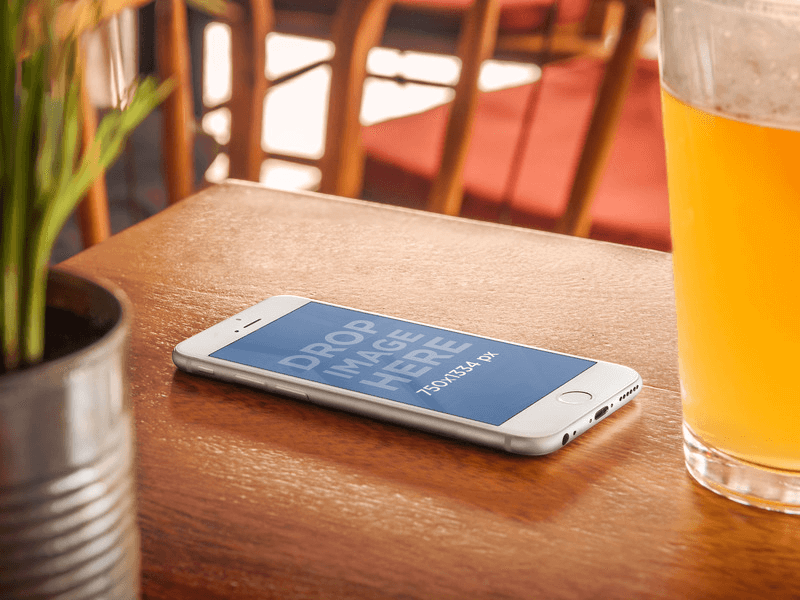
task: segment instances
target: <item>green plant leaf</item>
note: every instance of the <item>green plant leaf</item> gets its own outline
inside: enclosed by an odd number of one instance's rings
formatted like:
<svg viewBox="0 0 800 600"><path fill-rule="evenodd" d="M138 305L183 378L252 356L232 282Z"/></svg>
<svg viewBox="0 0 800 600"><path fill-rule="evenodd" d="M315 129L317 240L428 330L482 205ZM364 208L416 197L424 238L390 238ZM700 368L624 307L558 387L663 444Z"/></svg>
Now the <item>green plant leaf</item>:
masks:
<svg viewBox="0 0 800 600"><path fill-rule="evenodd" d="M55 17L62 0L0 0L0 212L2 231L0 242L0 339L4 369L16 368L21 362L33 364L43 357L45 298L48 266L53 245L66 220L92 184L119 155L129 134L169 93L172 84L157 86L153 80L142 81L125 111L113 111L100 122L94 139L81 153L81 94L80 73L77 65L78 43L75 33L55 32ZM195 0L205 11L224 12L224 0ZM106 5L105 0L89 0L97 16ZM92 17L82 13L77 20L92 27Z"/></svg>
<svg viewBox="0 0 800 600"><path fill-rule="evenodd" d="M59 230L69 215L94 181L120 154L129 135L141 122L168 94L172 87L169 82L157 87L155 80L148 78L139 85L128 107L122 111L113 111L105 115L98 127L94 142L86 149L82 158L74 172L58 190L57 198L48 208L48 221Z"/></svg>
<svg viewBox="0 0 800 600"><path fill-rule="evenodd" d="M54 242L67 219L92 184L120 154L129 135L141 122L171 92L172 84L167 83L157 86L154 79L146 79L140 84L125 111L113 111L104 117L98 127L94 141L84 152L75 170L65 168L56 194L49 199L40 218L34 227L32 245L27 265L30 271L29 286L24 300L31 309L26 313L25 328L26 333L23 351L25 361L30 363L40 360L43 354L45 296L47 267ZM69 92L65 105L70 103ZM68 171L68 176L63 176L64 171Z"/></svg>
<svg viewBox="0 0 800 600"><path fill-rule="evenodd" d="M80 114L80 79L76 77L69 85L65 91L63 106L62 129L58 162L58 177L55 189L54 197L60 196L68 186L73 174L79 149L81 121Z"/></svg>
<svg viewBox="0 0 800 600"><path fill-rule="evenodd" d="M3 141L3 164L11 160L10 154L13 141L14 107L14 99L17 63L16 46L16 38L18 29L16 25L20 20L23 2L16 0L4 0L0 6L0 64L0 115L0 137Z"/></svg>
<svg viewBox="0 0 800 600"><path fill-rule="evenodd" d="M0 29L0 227L3 235L0 241L0 303L0 349L5 357L6 322L7 318L5 306L6 289L5 276L5 242L7 235L6 201L8 185L8 169L10 169L10 150L12 139L10 126L13 121L14 99L14 82L16 61L13 49L13 29L11 25L17 21L12 20L10 1L0 0L0 21L3 25ZM4 369L6 361L4 357L3 364Z"/></svg>
<svg viewBox="0 0 800 600"><path fill-rule="evenodd" d="M55 190L59 167L57 158L62 129L62 116L64 108L63 100L59 98L53 98L50 94L46 94L44 101L44 118L42 140L39 156L37 163L37 176L40 193L38 199L39 205L35 208L41 208L41 204L46 202Z"/></svg>
<svg viewBox="0 0 800 600"><path fill-rule="evenodd" d="M21 302L27 280L24 268L24 253L27 240L29 203L36 192L35 179L35 163L38 152L39 134L44 96L46 66L45 53L39 50L22 63L21 76L23 91L19 119L15 133L13 153L13 177L10 182L10 195L4 198L4 231L2 251L3 286L3 348L5 368L14 368L19 364L21 356L21 344L25 341L21 325L24 319L26 305Z"/></svg>

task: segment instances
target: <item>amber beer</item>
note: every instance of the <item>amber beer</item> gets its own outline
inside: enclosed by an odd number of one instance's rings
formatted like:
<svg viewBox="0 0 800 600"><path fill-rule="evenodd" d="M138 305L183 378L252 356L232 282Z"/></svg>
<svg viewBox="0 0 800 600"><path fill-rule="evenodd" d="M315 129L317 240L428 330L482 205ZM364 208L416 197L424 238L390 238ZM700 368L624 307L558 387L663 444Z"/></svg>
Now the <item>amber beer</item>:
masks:
<svg viewBox="0 0 800 600"><path fill-rule="evenodd" d="M800 514L800 331L800 2L781 0L656 0L659 34L659 56L670 203L684 429L684 453L688 470L699 483L734 500L764 508Z"/></svg>
<svg viewBox="0 0 800 600"><path fill-rule="evenodd" d="M742 460L771 468L800 471L800 262L800 132L747 122L746 117L718 114L692 106L664 91L662 95L670 198L684 422L707 445Z"/></svg>

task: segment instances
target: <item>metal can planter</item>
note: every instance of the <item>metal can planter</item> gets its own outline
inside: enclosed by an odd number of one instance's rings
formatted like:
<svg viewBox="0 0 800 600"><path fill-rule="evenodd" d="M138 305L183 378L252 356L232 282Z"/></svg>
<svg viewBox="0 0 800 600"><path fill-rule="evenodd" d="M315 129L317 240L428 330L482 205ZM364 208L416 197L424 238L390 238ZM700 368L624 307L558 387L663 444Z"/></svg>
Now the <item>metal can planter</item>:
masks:
<svg viewBox="0 0 800 600"><path fill-rule="evenodd" d="M95 283L63 272L53 271L48 282L48 343L60 347L78 346L65 355L51 358L39 365L0 375L0 598L35 598L80 600L92 598L138 599L140 562L139 535L136 521L133 418L127 383L126 358L130 313L126 298Z"/></svg>

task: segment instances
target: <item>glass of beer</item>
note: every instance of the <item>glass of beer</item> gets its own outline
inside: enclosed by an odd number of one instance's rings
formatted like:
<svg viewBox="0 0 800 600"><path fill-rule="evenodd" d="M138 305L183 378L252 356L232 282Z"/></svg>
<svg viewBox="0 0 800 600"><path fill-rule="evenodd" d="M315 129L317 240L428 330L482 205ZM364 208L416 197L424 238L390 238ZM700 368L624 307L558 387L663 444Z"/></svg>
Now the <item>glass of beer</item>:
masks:
<svg viewBox="0 0 800 600"><path fill-rule="evenodd" d="M784 512L800 513L800 3L795 0L657 0L663 116L666 146L678 331L685 459L690 474L703 485L738 502Z"/></svg>

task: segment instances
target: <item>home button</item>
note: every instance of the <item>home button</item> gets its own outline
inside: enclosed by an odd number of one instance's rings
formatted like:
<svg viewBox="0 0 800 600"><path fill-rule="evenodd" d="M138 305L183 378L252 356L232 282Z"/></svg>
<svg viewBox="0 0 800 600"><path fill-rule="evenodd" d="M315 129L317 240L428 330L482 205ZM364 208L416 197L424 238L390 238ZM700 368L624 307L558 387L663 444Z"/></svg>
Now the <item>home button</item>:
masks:
<svg viewBox="0 0 800 600"><path fill-rule="evenodd" d="M577 405L584 404L588 402L592 399L592 395L590 393L581 391L569 391L561 394L558 398L559 401L566 404Z"/></svg>

